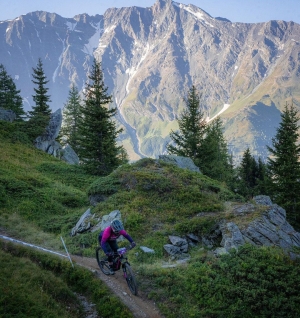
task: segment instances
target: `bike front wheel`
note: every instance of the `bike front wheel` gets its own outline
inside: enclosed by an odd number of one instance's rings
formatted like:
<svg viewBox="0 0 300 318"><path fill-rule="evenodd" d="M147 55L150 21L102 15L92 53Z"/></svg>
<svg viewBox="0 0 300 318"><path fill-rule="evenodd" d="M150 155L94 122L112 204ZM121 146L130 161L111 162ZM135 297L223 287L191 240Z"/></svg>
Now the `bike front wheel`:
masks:
<svg viewBox="0 0 300 318"><path fill-rule="evenodd" d="M102 251L101 247L98 247L96 250L96 257L98 265L102 272L106 275L110 275L110 268L107 259L102 255Z"/></svg>
<svg viewBox="0 0 300 318"><path fill-rule="evenodd" d="M137 295L138 291L137 284L135 277L131 268L129 264L127 263L125 263L124 266L124 274L129 288L133 295Z"/></svg>

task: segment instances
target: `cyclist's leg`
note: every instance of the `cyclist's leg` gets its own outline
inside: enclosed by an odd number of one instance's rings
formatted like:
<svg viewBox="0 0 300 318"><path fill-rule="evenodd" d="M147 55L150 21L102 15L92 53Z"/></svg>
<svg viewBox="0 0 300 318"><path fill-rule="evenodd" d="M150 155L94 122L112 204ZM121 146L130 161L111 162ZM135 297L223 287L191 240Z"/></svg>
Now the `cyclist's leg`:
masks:
<svg viewBox="0 0 300 318"><path fill-rule="evenodd" d="M118 247L117 241L115 239L114 241L110 241L109 243L111 248L114 253L117 253Z"/></svg>

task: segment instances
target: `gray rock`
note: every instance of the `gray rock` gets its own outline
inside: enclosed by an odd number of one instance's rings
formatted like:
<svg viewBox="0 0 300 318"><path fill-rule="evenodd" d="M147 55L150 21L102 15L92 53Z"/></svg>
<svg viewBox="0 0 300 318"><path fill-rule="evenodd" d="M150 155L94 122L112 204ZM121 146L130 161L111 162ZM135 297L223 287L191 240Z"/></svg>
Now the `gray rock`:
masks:
<svg viewBox="0 0 300 318"><path fill-rule="evenodd" d="M16 119L16 115L12 110L8 110L6 109L0 108L0 120L9 121L7 122L12 122Z"/></svg>
<svg viewBox="0 0 300 318"><path fill-rule="evenodd" d="M273 204L270 198L266 196L259 196L254 198L254 200L257 204L261 204L268 207L266 211L262 215L251 222L248 225L241 229L233 222L223 223L222 221L219 225L222 235L221 245L227 252L232 248L236 249L247 242L259 246L277 246L283 249L287 252L292 252L294 247L300 247L300 233L294 230L294 229L286 220L286 211L281 207L275 204ZM249 211L249 204L241 207L241 211ZM219 254L225 250L215 250L215 253ZM210 242L206 237L203 241L207 240L206 245ZM293 253L293 258L297 257L295 255Z"/></svg>
<svg viewBox="0 0 300 318"><path fill-rule="evenodd" d="M257 196L253 198L256 203L262 205L270 205L271 207L272 203L272 202L269 196L264 195L260 195L258 196Z"/></svg>
<svg viewBox="0 0 300 318"><path fill-rule="evenodd" d="M149 254L154 253L156 252L154 250L144 246L140 246L140 248L143 252L147 253L151 253Z"/></svg>
<svg viewBox="0 0 300 318"><path fill-rule="evenodd" d="M90 221L93 217L89 208L80 218L75 227L72 229L71 234L73 236L74 236L78 233L80 233L84 232L89 229L90 229L91 226Z"/></svg>
<svg viewBox="0 0 300 318"><path fill-rule="evenodd" d="M171 256L175 256L181 254L181 252L180 248L171 244L168 244L164 245L164 248L167 253Z"/></svg>
<svg viewBox="0 0 300 318"><path fill-rule="evenodd" d="M193 242L199 243L201 240L199 237L192 233L188 233L190 234L186 234L186 237L192 241Z"/></svg>
<svg viewBox="0 0 300 318"><path fill-rule="evenodd" d="M121 213L119 210L115 210L106 215L103 216L101 221L97 223L97 225L92 228L91 231L92 232L99 231L99 232L103 230L107 227L110 226L112 220L117 219L121 220L122 222ZM118 241L122 241L123 239L122 235L118 240Z"/></svg>
<svg viewBox="0 0 300 318"><path fill-rule="evenodd" d="M51 115L49 123L44 134L36 138L35 142L35 146L36 148L44 151L45 152L55 156L56 157L60 157L61 150L62 148L60 144L55 141L59 133L61 127L62 121L62 113L60 108L53 113Z"/></svg>
<svg viewBox="0 0 300 318"><path fill-rule="evenodd" d="M200 174L200 169L195 165L191 158L173 155L159 155L159 160L178 166L180 168L187 169L191 171L199 172Z"/></svg>
<svg viewBox="0 0 300 318"><path fill-rule="evenodd" d="M62 147L60 154L60 159L68 163L69 164L73 164L78 165L79 163L79 158L75 151L73 149L68 143L65 147Z"/></svg>
<svg viewBox="0 0 300 318"><path fill-rule="evenodd" d="M246 243L241 232L236 224L232 222L228 223L227 222L225 227L221 229L222 233L222 240L220 245L224 247L226 251L228 251L233 248L236 249L240 246Z"/></svg>
<svg viewBox="0 0 300 318"><path fill-rule="evenodd" d="M187 240L177 236L169 236L169 238L172 244L175 246L179 247L181 252L184 253L186 253L188 250L188 244Z"/></svg>

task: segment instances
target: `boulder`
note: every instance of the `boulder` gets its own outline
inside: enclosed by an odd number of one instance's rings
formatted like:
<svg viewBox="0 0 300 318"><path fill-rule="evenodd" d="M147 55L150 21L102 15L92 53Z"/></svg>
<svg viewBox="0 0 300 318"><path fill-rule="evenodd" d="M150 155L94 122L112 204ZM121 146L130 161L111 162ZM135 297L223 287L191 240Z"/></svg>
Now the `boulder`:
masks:
<svg viewBox="0 0 300 318"><path fill-rule="evenodd" d="M75 151L73 149L68 143L66 146L62 147L61 151L60 152L60 156L61 160L62 160L68 163L69 164L74 164L78 165L79 163L79 158Z"/></svg>
<svg viewBox="0 0 300 318"><path fill-rule="evenodd" d="M81 233L86 231L90 229L91 228L91 224L90 222L94 215L92 215L90 209L84 212L84 213L80 218L76 225L75 226L71 231L71 236L75 236L77 233Z"/></svg>
<svg viewBox="0 0 300 318"><path fill-rule="evenodd" d="M48 125L44 134L36 138L35 143L35 147L38 149L42 150L47 153L56 157L60 157L60 153L62 148L60 144L59 143L55 141L59 133L61 127L62 121L62 114L61 109L58 109L58 110L51 114L50 120Z"/></svg>
<svg viewBox="0 0 300 318"><path fill-rule="evenodd" d="M188 244L187 240L177 236L169 236L169 239L174 246L179 247L181 253L186 253L188 250Z"/></svg>
<svg viewBox="0 0 300 318"><path fill-rule="evenodd" d="M179 167L180 168L187 169L191 171L199 172L200 174L200 169L196 166L191 158L173 155L160 155L158 159L167 163L173 164Z"/></svg>
<svg viewBox="0 0 300 318"><path fill-rule="evenodd" d="M155 251L154 250L144 246L140 246L140 248L143 252L153 254L151 253L155 253Z"/></svg>
<svg viewBox="0 0 300 318"><path fill-rule="evenodd" d="M171 256L177 256L181 254L181 252L180 248L171 244L165 244L164 247L165 251Z"/></svg>
<svg viewBox="0 0 300 318"><path fill-rule="evenodd" d="M122 221L121 217L121 213L119 210L115 210L106 215L103 216L101 221L95 226L91 229L91 232L99 231L99 232L103 230L107 227L110 226L112 220L117 219L118 219L121 221Z"/></svg>
<svg viewBox="0 0 300 318"><path fill-rule="evenodd" d="M0 108L0 120L9 121L7 122L12 122L16 119L16 115L12 110L8 110L3 108Z"/></svg>

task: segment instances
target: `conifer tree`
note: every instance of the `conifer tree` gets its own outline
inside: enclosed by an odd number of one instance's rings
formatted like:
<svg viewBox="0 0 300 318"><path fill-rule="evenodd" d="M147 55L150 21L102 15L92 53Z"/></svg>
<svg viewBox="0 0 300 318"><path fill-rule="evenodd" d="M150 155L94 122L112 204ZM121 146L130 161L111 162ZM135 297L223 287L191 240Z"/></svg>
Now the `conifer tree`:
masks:
<svg viewBox="0 0 300 318"><path fill-rule="evenodd" d="M293 222L300 222L300 201L299 197L300 189L300 163L299 159L300 151L300 147L298 142L299 138L299 128L298 124L299 118L297 110L293 104L289 107L287 103L281 117L281 121L276 134L272 141L272 147L267 147L270 153L270 157L268 159L268 167L271 173L273 194L273 200L278 204L285 208L287 212L287 217Z"/></svg>
<svg viewBox="0 0 300 318"><path fill-rule="evenodd" d="M192 86L188 93L187 99L185 99L186 109L182 113L178 119L179 131L171 131L170 135L171 141L167 146L168 153L191 158L198 167L200 163L199 159L200 157L200 146L202 143L206 127L206 123L203 112L201 112L200 107L200 97L196 90L195 86Z"/></svg>
<svg viewBox="0 0 300 318"><path fill-rule="evenodd" d="M117 136L123 129L117 130L115 121L112 119L116 115L117 109L115 108L108 109L108 104L112 102L112 97L107 92L108 88L104 85L103 73L101 67L101 63L94 60L94 61L89 79L90 81L86 84L85 91L85 97L83 105L81 107L82 116L79 125L79 136L80 134L78 149L79 156L82 164L90 173L97 175L107 175L120 164L119 154L122 147L117 146Z"/></svg>
<svg viewBox="0 0 300 318"><path fill-rule="evenodd" d="M70 87L68 99L63 109L63 122L62 127L60 131L59 138L61 144L64 145L69 144L73 148L76 153L78 152L79 132L78 133L79 127L79 123L81 115L81 100L78 89L74 84Z"/></svg>
<svg viewBox="0 0 300 318"><path fill-rule="evenodd" d="M239 187L238 192L242 195L246 197L252 197L255 193L256 180L257 172L257 165L255 159L251 154L249 147L244 151L240 167L238 168L239 174Z"/></svg>
<svg viewBox="0 0 300 318"><path fill-rule="evenodd" d="M228 183L230 183L233 176L233 171L230 165L230 160L228 152L228 146L223 134L223 125L220 117L218 117L209 124L207 126L205 130L205 136L200 146L200 154L197 161L202 172L206 175L214 179Z"/></svg>
<svg viewBox="0 0 300 318"><path fill-rule="evenodd" d="M8 74L5 68L1 63L0 65L0 107L8 110L12 110L16 115L16 120L21 121L22 121L24 116L25 116L25 112L23 108L23 103L22 98L20 95L20 90L17 90L16 86L12 78Z"/></svg>
<svg viewBox="0 0 300 318"><path fill-rule="evenodd" d="M51 102L50 97L47 93L49 89L45 85L49 82L46 78L46 76L43 69L43 65L41 59L39 59L36 68L33 68L33 79L32 81L37 87L34 88L35 95L33 95L33 101L35 102L35 106L33 106L31 111L29 111L28 132L30 136L34 139L44 133L47 126L48 126L51 114L51 110L48 103Z"/></svg>

